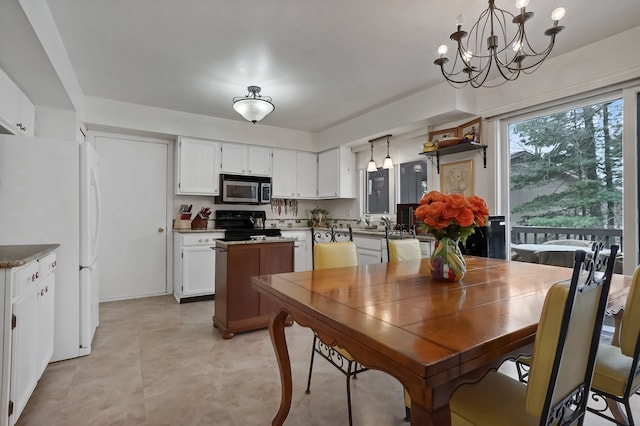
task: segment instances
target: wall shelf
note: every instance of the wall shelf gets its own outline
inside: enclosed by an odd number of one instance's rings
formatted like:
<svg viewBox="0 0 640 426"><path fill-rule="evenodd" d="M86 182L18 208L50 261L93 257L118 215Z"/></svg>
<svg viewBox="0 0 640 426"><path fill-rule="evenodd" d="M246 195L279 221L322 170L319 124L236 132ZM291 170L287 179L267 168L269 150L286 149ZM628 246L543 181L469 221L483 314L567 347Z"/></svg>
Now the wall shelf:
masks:
<svg viewBox="0 0 640 426"><path fill-rule="evenodd" d="M440 148L434 151L426 152L421 152L418 154L430 157L433 162L433 157L436 157L436 162L437 172L439 175L440 167L440 156L445 155L474 150L478 151L482 150L481 154L483 159L483 165L486 169L486 151L487 145L482 144L474 142L470 142L466 143L461 143L456 145L445 147Z"/></svg>

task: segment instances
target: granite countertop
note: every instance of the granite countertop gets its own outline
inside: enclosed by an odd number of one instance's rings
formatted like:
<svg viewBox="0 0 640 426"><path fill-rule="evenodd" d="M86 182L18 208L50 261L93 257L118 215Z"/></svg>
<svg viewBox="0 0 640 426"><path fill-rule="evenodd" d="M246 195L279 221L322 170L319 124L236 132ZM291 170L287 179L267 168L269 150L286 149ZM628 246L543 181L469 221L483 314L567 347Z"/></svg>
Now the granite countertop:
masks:
<svg viewBox="0 0 640 426"><path fill-rule="evenodd" d="M0 246L0 269L10 268L22 266L52 251L61 245L57 244L42 244L40 245L8 245Z"/></svg>
<svg viewBox="0 0 640 426"><path fill-rule="evenodd" d="M251 244L277 243L293 242L294 244L297 240L295 238L277 237L266 237L266 239L259 240L237 241L229 241L215 240L216 246L244 245Z"/></svg>

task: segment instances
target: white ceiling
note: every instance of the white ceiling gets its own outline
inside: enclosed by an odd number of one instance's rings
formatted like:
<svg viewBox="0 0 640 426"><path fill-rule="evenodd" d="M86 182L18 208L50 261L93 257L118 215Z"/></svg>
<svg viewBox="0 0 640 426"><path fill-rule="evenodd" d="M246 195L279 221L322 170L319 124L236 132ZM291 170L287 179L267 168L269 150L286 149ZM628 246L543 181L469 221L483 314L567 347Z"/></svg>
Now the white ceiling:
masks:
<svg viewBox="0 0 640 426"><path fill-rule="evenodd" d="M329 128L392 101L440 83L444 80L433 63L438 45L448 40L448 35L453 32L456 15L463 12L469 23L488 5L484 0L251 0L47 0L84 94L92 96L236 120L244 120L232 110L232 97L245 95L247 85L261 85L263 95L271 96L277 109L261 123L267 125L316 132ZM550 12L560 4L568 10L562 24L567 28L558 36L552 57L640 25L640 0L531 0L528 9L536 14L528 26L528 35L540 34L551 25ZM497 6L515 12L514 0L497 0Z"/></svg>

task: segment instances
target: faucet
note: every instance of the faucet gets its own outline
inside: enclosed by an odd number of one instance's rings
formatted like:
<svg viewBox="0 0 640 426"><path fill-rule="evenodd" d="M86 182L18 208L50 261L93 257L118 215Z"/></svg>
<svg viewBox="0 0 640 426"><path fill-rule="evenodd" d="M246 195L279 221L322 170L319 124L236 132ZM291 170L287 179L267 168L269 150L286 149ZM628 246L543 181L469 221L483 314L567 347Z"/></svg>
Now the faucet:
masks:
<svg viewBox="0 0 640 426"><path fill-rule="evenodd" d="M383 221L386 227L390 230L392 229L391 224L390 218L387 216L381 216L381 221Z"/></svg>

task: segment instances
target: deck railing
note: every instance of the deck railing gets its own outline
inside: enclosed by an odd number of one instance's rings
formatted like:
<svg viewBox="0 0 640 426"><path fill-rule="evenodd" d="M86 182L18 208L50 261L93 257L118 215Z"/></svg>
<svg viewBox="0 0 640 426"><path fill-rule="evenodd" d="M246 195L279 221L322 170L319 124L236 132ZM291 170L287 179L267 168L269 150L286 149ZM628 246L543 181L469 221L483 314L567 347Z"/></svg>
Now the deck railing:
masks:
<svg viewBox="0 0 640 426"><path fill-rule="evenodd" d="M616 244L622 247L623 237L623 229L581 228L549 227L519 226L513 226L511 230L511 242L515 244L540 244L550 240L560 240L564 239L602 242L605 247Z"/></svg>

